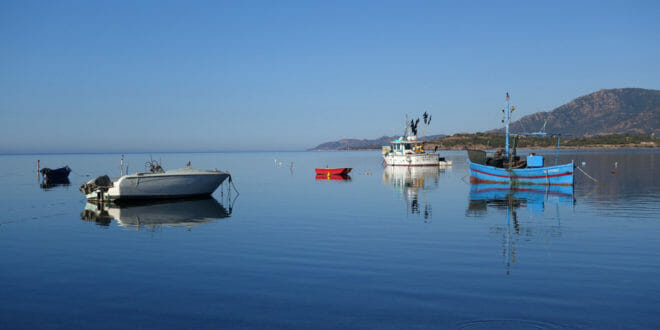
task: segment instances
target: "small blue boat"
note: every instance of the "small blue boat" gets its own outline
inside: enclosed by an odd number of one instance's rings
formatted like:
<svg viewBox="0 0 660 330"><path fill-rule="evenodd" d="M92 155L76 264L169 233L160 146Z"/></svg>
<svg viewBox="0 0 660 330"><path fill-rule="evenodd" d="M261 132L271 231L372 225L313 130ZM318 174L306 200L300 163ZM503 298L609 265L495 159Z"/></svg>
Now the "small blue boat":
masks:
<svg viewBox="0 0 660 330"><path fill-rule="evenodd" d="M479 150L468 150L468 160L471 183L509 184L513 186L520 185L558 185L573 186L574 162L551 166L545 166L543 156L532 153L523 159L516 155L515 142L519 136L548 136L546 132L514 134L514 142L513 153L510 154L509 141L509 132L510 114L513 109L509 103L509 93L506 97L506 150L496 152L493 156L489 157L485 151ZM556 134L558 141L559 148L560 135Z"/></svg>

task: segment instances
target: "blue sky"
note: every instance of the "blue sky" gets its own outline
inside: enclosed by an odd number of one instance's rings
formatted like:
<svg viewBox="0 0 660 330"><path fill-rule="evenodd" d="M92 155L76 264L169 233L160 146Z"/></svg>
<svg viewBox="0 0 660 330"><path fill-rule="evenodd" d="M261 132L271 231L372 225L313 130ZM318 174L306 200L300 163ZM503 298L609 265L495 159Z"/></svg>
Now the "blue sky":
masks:
<svg viewBox="0 0 660 330"><path fill-rule="evenodd" d="M505 91L509 91L518 110L514 118L540 111L548 111L579 96L607 88L636 87L660 90L660 2L654 1L503 1L320 1L34 1L0 1L0 153L269 150L302 150L323 142L345 138L373 138L401 133L405 115L417 116L428 110L433 116L429 134L484 131L499 126Z"/></svg>

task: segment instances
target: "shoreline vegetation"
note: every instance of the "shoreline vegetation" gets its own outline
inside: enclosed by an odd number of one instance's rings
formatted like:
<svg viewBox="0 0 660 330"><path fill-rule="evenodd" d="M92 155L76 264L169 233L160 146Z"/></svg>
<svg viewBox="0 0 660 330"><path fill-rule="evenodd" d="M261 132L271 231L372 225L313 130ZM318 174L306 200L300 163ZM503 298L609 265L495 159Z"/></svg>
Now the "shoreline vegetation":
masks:
<svg viewBox="0 0 660 330"><path fill-rule="evenodd" d="M613 134L609 135L586 137L561 137L560 149L627 148L654 148L658 147L657 139L654 134ZM440 138L424 141L424 149L433 150L437 145L437 149L446 150L481 149L499 149L505 147L505 135L497 133L460 133ZM524 149L554 149L557 145L557 137L537 137L521 136L518 140L517 148ZM312 149L312 151L335 150L377 150L381 149L382 145L369 145L365 146L356 146L348 148L334 149Z"/></svg>

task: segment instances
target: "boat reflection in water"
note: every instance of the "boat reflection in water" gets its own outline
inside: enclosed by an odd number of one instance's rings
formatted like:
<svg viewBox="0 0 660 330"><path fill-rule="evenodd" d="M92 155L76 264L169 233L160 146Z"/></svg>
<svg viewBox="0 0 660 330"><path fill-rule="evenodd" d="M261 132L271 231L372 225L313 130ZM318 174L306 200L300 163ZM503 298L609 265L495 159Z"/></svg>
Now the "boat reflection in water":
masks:
<svg viewBox="0 0 660 330"><path fill-rule="evenodd" d="M43 190L48 190L59 187L66 187L70 186L70 182L68 178L64 178L64 179L55 180L51 179L45 179L39 183L40 188L45 189Z"/></svg>
<svg viewBox="0 0 660 330"><path fill-rule="evenodd" d="M507 184L471 184L470 189L470 199L467 211L467 216L480 217L487 217L490 208L498 213L505 213L505 223L496 220L495 225L490 228L491 233L502 236L503 244L502 254L505 259L506 273L510 274L511 266L516 260L516 244L520 241L531 241L540 236L545 241L551 238L561 236L560 206L573 206L575 202L573 194L573 186L549 186L531 185L512 187ZM529 217L519 217L518 212L522 209L527 209L531 211ZM553 219L548 224L548 218Z"/></svg>
<svg viewBox="0 0 660 330"><path fill-rule="evenodd" d="M392 185L395 191L400 192L406 202L406 210L407 214L420 215L427 219L432 218L432 209L431 205L426 198L425 191L438 188L439 184L439 173L445 169L436 166L424 167L386 166L383 172L383 184L388 185Z"/></svg>
<svg viewBox="0 0 660 330"><path fill-rule="evenodd" d="M352 180L351 176L347 174L332 175L322 174L317 174L314 178L318 181L343 181L348 182Z"/></svg>
<svg viewBox="0 0 660 330"><path fill-rule="evenodd" d="M214 198L203 198L201 199L186 199L149 202L136 202L116 204L104 204L87 203L85 209L81 214L81 219L85 221L92 221L107 227L114 218L120 226L137 229L148 228L153 229L159 226L180 227L190 228L197 225L229 217L233 208L227 209Z"/></svg>

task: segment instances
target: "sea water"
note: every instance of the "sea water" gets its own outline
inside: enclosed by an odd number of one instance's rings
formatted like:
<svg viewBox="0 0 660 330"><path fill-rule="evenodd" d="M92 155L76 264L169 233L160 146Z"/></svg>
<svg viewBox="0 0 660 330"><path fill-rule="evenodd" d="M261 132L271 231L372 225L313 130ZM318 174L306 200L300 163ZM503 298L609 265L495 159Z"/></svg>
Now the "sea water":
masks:
<svg viewBox="0 0 660 330"><path fill-rule="evenodd" d="M129 173L144 171L144 164L151 156L168 169L183 168L189 161L194 168L228 170L232 175L232 185L226 181L209 200L109 207L101 210L87 203L77 187L99 175L120 176L120 154L2 155L0 164L0 328L453 328L660 328L660 178L656 175L660 153L655 149L636 150L539 150L547 164L576 162L575 189L534 188L516 191L470 184L465 152L443 151L441 155L454 162L452 167L436 169L384 169L379 151L125 154ZM71 166L70 185L42 186L37 175L37 159L42 167ZM346 180L315 176L314 167L353 167Z"/></svg>

